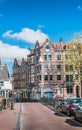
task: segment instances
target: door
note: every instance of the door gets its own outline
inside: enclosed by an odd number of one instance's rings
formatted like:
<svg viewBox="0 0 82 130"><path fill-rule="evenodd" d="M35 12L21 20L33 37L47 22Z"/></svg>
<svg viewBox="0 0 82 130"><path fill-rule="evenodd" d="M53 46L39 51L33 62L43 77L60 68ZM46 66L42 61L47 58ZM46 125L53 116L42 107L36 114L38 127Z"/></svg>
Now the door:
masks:
<svg viewBox="0 0 82 130"><path fill-rule="evenodd" d="M44 97L50 98L53 99L53 93L54 93L52 88L48 86L49 87L45 87L44 92Z"/></svg>
<svg viewBox="0 0 82 130"><path fill-rule="evenodd" d="M79 86L76 86L76 97L80 97L79 90Z"/></svg>

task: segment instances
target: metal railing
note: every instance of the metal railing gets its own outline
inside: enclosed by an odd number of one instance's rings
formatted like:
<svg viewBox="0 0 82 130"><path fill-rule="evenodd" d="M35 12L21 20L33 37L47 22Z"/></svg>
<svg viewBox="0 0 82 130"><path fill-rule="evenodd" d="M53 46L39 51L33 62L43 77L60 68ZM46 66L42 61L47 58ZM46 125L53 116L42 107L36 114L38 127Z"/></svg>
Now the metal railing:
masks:
<svg viewBox="0 0 82 130"><path fill-rule="evenodd" d="M53 107L55 109L61 109L61 105L64 100L62 99L58 99L60 98L53 99L45 97L44 97L40 99L40 102L44 105Z"/></svg>

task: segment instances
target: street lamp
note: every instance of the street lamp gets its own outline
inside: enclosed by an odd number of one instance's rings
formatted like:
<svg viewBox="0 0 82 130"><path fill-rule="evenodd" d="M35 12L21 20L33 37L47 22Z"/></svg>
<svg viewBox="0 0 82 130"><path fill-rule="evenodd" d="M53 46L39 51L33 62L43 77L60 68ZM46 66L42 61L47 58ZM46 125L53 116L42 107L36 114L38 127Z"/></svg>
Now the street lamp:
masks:
<svg viewBox="0 0 82 130"><path fill-rule="evenodd" d="M12 80L11 78L12 84L12 100L14 100L14 76L13 75L11 76Z"/></svg>

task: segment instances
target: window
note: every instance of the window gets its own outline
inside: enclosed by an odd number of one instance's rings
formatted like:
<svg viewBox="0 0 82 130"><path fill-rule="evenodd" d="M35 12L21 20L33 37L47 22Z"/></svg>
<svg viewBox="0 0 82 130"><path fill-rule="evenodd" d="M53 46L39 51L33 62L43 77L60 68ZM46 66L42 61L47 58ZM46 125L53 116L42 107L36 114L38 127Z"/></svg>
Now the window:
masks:
<svg viewBox="0 0 82 130"><path fill-rule="evenodd" d="M48 60L52 60L52 55L50 54L48 54Z"/></svg>
<svg viewBox="0 0 82 130"><path fill-rule="evenodd" d="M38 72L40 69L41 71L41 64L38 64L40 65L36 65L38 66L36 67Z"/></svg>
<svg viewBox="0 0 82 130"><path fill-rule="evenodd" d="M61 69L61 65L57 65L57 70L60 71Z"/></svg>
<svg viewBox="0 0 82 130"><path fill-rule="evenodd" d="M50 46L47 44L45 48L48 50L50 49Z"/></svg>
<svg viewBox="0 0 82 130"><path fill-rule="evenodd" d="M50 75L50 80L52 80L52 75Z"/></svg>
<svg viewBox="0 0 82 130"><path fill-rule="evenodd" d="M31 73L34 73L34 67L31 68Z"/></svg>
<svg viewBox="0 0 82 130"><path fill-rule="evenodd" d="M48 75L44 75L44 80L47 81L48 81Z"/></svg>
<svg viewBox="0 0 82 130"><path fill-rule="evenodd" d="M65 59L68 60L68 55L65 55Z"/></svg>
<svg viewBox="0 0 82 130"><path fill-rule="evenodd" d="M66 82L73 82L73 75L66 75Z"/></svg>
<svg viewBox="0 0 82 130"><path fill-rule="evenodd" d="M39 80L41 80L41 75L39 75Z"/></svg>
<svg viewBox="0 0 82 130"><path fill-rule="evenodd" d="M73 87L71 86L67 86L67 94L72 93L73 93Z"/></svg>
<svg viewBox="0 0 82 130"><path fill-rule="evenodd" d="M4 84L4 82L0 82L0 83L1 88Z"/></svg>
<svg viewBox="0 0 82 130"><path fill-rule="evenodd" d="M37 67L37 71L39 71L39 66L37 65L36 69Z"/></svg>
<svg viewBox="0 0 82 130"><path fill-rule="evenodd" d="M31 83L34 83L34 75L31 75Z"/></svg>
<svg viewBox="0 0 82 130"><path fill-rule="evenodd" d="M69 67L70 71L73 71L73 65L70 65Z"/></svg>
<svg viewBox="0 0 82 130"><path fill-rule="evenodd" d="M30 57L29 64L33 64L34 60L35 59L31 58Z"/></svg>
<svg viewBox="0 0 82 130"><path fill-rule="evenodd" d="M44 60L47 60L47 54L44 54Z"/></svg>
<svg viewBox="0 0 82 130"><path fill-rule="evenodd" d="M57 88L57 94L62 94L62 88L63 87L59 86Z"/></svg>
<svg viewBox="0 0 82 130"><path fill-rule="evenodd" d="M57 76L57 80L61 80L61 75L59 73Z"/></svg>
<svg viewBox="0 0 82 130"><path fill-rule="evenodd" d="M50 64L50 72L52 72L52 64Z"/></svg>
<svg viewBox="0 0 82 130"><path fill-rule="evenodd" d="M65 69L66 73L68 71L73 71L73 65L65 65Z"/></svg>
<svg viewBox="0 0 82 130"><path fill-rule="evenodd" d="M68 65L65 65L65 70L66 72L70 70L69 69Z"/></svg>
<svg viewBox="0 0 82 130"><path fill-rule="evenodd" d="M57 60L61 60L61 55L59 53L57 56Z"/></svg>
<svg viewBox="0 0 82 130"><path fill-rule="evenodd" d="M44 70L47 71L48 69L48 64L45 64L44 66Z"/></svg>
<svg viewBox="0 0 82 130"><path fill-rule="evenodd" d="M38 82L39 81L41 80L41 75L39 75L36 77Z"/></svg>
<svg viewBox="0 0 82 130"><path fill-rule="evenodd" d="M78 80L78 74L75 74L75 80Z"/></svg>
<svg viewBox="0 0 82 130"><path fill-rule="evenodd" d="M42 67L40 63L39 68L40 71Z"/></svg>

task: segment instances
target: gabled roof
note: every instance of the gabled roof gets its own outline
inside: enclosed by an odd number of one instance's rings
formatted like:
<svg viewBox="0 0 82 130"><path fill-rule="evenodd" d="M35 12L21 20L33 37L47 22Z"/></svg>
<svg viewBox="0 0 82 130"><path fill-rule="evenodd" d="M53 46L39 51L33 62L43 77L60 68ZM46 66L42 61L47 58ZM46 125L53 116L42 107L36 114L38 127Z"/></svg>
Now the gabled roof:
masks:
<svg viewBox="0 0 82 130"><path fill-rule="evenodd" d="M15 58L14 61L13 67L19 67L21 64L21 60L19 60Z"/></svg>
<svg viewBox="0 0 82 130"><path fill-rule="evenodd" d="M21 59L23 60L19 60L15 58L14 61L13 68L16 67L20 67L24 64L28 65L26 64L28 64L28 60L23 58Z"/></svg>
<svg viewBox="0 0 82 130"><path fill-rule="evenodd" d="M43 47L46 43L46 42L51 44L53 47L53 43L50 42L48 38L42 43L37 41L40 47Z"/></svg>
<svg viewBox="0 0 82 130"><path fill-rule="evenodd" d="M61 50L66 49L66 43L62 42L58 42L60 43L54 43L53 46L54 44L54 49L57 50Z"/></svg>
<svg viewBox="0 0 82 130"><path fill-rule="evenodd" d="M34 50L36 47L37 44L39 48L40 46L40 49L45 46L46 43L49 43L52 47L54 50L65 50L66 48L66 43L61 41L57 43L55 42L50 42L49 39L46 39L43 43L39 42L38 41L37 39L35 47L33 47L33 52L28 55L28 56L32 56L34 54Z"/></svg>

